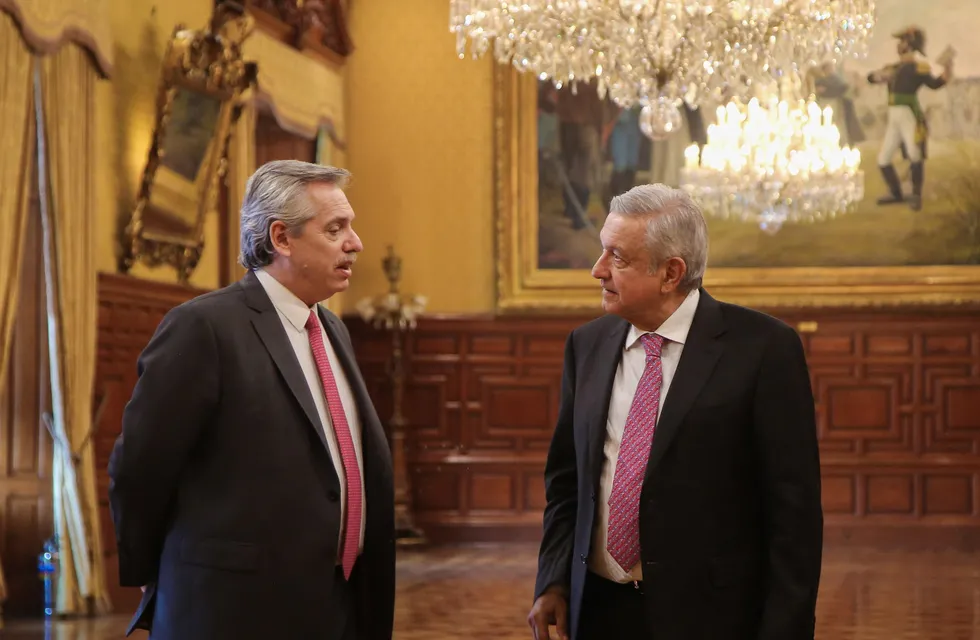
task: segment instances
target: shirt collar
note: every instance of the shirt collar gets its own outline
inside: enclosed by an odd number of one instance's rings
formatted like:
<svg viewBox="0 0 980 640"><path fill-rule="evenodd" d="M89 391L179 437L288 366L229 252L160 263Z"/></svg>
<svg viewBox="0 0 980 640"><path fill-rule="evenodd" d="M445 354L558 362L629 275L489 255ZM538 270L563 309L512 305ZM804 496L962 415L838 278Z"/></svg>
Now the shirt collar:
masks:
<svg viewBox="0 0 980 640"><path fill-rule="evenodd" d="M275 308L299 331L304 331L313 307L309 307L287 288L262 268L255 269L255 274L265 290Z"/></svg>
<svg viewBox="0 0 980 640"><path fill-rule="evenodd" d="M698 288L691 291L672 315L668 317L654 333L661 335L667 341L680 344L685 343L697 309L700 293ZM625 345L626 350L633 348L639 341L642 335L649 332L641 330L631 324Z"/></svg>

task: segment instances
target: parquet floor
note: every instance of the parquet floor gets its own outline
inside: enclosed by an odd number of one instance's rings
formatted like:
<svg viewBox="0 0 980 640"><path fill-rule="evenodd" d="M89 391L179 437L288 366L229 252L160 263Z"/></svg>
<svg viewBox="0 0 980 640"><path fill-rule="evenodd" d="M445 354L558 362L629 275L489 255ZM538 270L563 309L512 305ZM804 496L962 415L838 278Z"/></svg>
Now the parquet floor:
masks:
<svg viewBox="0 0 980 640"><path fill-rule="evenodd" d="M818 608L817 640L980 640L980 553L944 552L882 552L827 549ZM403 552L400 558L395 640L528 640L531 636L524 621L533 584L536 550L531 545L458 549L448 548ZM121 638L127 617L117 616L99 620L55 623L47 632L37 623L9 623L0 635L5 640L114 640ZM140 632L132 637L146 639Z"/></svg>

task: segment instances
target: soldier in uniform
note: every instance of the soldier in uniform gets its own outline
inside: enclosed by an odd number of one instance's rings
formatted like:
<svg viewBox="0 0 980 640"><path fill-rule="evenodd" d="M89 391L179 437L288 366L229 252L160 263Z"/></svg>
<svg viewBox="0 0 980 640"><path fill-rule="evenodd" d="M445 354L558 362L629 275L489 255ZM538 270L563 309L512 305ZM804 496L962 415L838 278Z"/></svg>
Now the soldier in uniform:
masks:
<svg viewBox="0 0 980 640"><path fill-rule="evenodd" d="M870 83L886 83L888 90L888 116L886 129L878 158L878 163L890 193L878 200L878 204L891 204L904 202L899 177L892 163L892 157L901 145L904 154L910 162L913 192L908 202L913 210L920 210L924 175L923 163L926 155L927 124L924 113L918 100L917 91L922 85L938 90L951 80L952 66L951 60L947 59L942 74L938 77L931 75L929 63L916 59L916 53L924 55L925 35L921 28L913 26L892 35L898 39L899 61L869 74L868 79Z"/></svg>

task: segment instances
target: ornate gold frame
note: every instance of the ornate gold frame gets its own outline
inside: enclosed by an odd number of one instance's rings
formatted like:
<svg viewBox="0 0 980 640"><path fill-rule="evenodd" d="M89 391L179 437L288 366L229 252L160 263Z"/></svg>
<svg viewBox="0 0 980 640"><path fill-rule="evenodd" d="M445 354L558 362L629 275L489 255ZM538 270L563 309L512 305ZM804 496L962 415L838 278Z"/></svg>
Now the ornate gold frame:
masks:
<svg viewBox="0 0 980 640"><path fill-rule="evenodd" d="M175 27L163 58L161 78L157 98L157 119L133 214L122 232L121 272L128 272L138 260L152 267L165 264L175 267L180 283L186 283L199 262L204 246L204 224L207 214L215 210L220 181L227 171L229 138L242 109L240 96L256 82L257 64L243 60L242 45L252 31L253 20L238 2L218 2L206 30L188 30L182 23ZM181 89L219 100L215 125L195 179L191 180L160 164L167 152L164 147L176 97ZM158 211L172 213L189 208L193 213L193 223L186 235L148 229L146 217Z"/></svg>
<svg viewBox="0 0 980 640"><path fill-rule="evenodd" d="M502 65L496 65L494 72L494 111L497 266L497 309L501 312L599 311L600 305L599 286L586 270L544 270L537 267L538 225L536 100L536 78ZM789 268L708 268L704 285L714 296L727 301L760 308L867 307L906 305L956 305L980 302L980 266Z"/></svg>

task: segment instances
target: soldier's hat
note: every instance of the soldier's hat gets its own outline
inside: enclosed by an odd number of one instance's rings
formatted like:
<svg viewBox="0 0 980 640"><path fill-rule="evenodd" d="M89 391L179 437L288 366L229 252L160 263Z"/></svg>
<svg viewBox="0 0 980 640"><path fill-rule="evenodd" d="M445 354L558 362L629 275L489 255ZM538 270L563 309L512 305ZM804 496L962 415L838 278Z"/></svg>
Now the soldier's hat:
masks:
<svg viewBox="0 0 980 640"><path fill-rule="evenodd" d="M924 55L925 37L924 31L920 27L914 26L910 26L891 35L906 42L912 50Z"/></svg>

